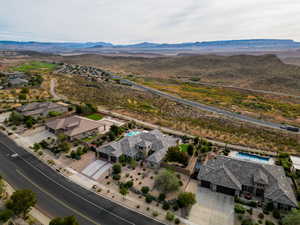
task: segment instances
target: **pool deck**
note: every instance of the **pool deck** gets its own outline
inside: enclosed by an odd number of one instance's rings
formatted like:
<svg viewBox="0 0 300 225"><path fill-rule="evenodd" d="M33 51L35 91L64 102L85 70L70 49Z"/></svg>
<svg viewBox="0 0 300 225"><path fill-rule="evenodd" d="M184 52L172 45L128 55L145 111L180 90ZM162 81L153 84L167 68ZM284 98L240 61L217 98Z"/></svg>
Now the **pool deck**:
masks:
<svg viewBox="0 0 300 225"><path fill-rule="evenodd" d="M270 157L266 157L270 159L266 161L267 160L261 160L253 158L247 157L248 156L242 157L244 156L240 156L236 155L240 152L236 151L231 151L228 156L234 158L243 160L250 161L258 163L265 164L274 165L275 163L274 158ZM248 154L250 154L249 152ZM252 155L254 155L253 153Z"/></svg>

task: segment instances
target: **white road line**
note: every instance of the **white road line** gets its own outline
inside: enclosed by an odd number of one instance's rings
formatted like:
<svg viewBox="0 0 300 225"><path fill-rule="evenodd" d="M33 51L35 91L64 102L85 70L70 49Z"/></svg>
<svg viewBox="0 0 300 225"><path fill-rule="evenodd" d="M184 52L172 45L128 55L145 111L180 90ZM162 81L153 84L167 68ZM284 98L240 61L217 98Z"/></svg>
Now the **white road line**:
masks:
<svg viewBox="0 0 300 225"><path fill-rule="evenodd" d="M100 209L117 218L129 224L134 225L136 225L128 220L121 217L100 206L99 206L92 202L86 199L74 192L62 185L56 182L56 181L49 177L45 174L39 169L32 165L32 164L21 157L18 157L22 160L27 164L37 171L45 177L50 180L57 185L69 192L81 199L85 201L99 209ZM16 153L15 151L11 149L8 145L2 142L1 142L5 147L11 151L11 152Z"/></svg>

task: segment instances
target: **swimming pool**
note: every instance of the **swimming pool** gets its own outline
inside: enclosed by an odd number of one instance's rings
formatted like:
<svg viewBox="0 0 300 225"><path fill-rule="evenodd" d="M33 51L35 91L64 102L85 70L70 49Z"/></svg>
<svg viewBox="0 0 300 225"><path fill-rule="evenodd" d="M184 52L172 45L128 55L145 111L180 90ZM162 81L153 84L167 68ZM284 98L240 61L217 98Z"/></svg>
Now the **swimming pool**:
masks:
<svg viewBox="0 0 300 225"><path fill-rule="evenodd" d="M140 134L142 132L138 131L131 131L128 133L124 135L126 136L130 136L128 137L133 136Z"/></svg>
<svg viewBox="0 0 300 225"><path fill-rule="evenodd" d="M271 163L269 162L270 158L269 157L265 157L257 155L249 154L250 153L239 152L235 152L237 153L233 156L236 158L243 159L256 162L265 163Z"/></svg>

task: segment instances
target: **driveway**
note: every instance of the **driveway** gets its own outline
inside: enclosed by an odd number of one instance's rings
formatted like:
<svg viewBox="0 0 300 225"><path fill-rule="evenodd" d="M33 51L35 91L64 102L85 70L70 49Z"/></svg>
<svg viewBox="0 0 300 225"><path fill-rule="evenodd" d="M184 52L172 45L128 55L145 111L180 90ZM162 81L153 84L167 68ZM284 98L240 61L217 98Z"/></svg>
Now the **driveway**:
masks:
<svg viewBox="0 0 300 225"><path fill-rule="evenodd" d="M225 195L221 193L213 192L209 189L197 186L197 202L192 208L190 214L189 219L193 224L204 225L234 225L234 198L231 196Z"/></svg>
<svg viewBox="0 0 300 225"><path fill-rule="evenodd" d="M56 138L56 136L50 132L45 129L45 127L39 127L35 129L30 131L30 132L21 136L20 134L20 138L16 139L15 141L22 146L26 147L33 146L34 143L38 143L45 139L49 138Z"/></svg>
<svg viewBox="0 0 300 225"><path fill-rule="evenodd" d="M101 160L96 160L84 168L81 172L83 174L89 177L90 177L95 180L99 179L103 174L107 173L107 172L112 166L112 164L108 162Z"/></svg>

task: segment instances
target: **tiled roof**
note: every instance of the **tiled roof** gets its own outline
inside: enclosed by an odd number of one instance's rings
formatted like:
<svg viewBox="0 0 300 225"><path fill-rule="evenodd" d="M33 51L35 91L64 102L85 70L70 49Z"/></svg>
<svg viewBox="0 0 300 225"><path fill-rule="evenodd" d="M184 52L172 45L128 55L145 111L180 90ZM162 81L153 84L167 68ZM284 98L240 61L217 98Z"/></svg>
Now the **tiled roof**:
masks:
<svg viewBox="0 0 300 225"><path fill-rule="evenodd" d="M295 207L299 207L293 191L290 180L286 177L285 173L282 167L274 165L256 163L223 156L218 156L214 159L208 161L206 165L201 166L198 176L198 180L206 180L218 185L225 186L238 190L242 190L242 185L253 186L255 181L257 181L266 185L265 190L265 198L267 198L282 204L289 205Z"/></svg>
<svg viewBox="0 0 300 225"><path fill-rule="evenodd" d="M170 136L165 135L158 130L154 130L149 132L142 132L134 136L128 136L123 138L117 142L110 143L110 144L99 148L98 151L104 153L109 154L115 156L119 156L122 154L132 157L135 157L139 151L135 146L150 146L152 151L155 152L149 156L147 160L159 163L165 155L168 148L171 146L177 145L176 144L177 139ZM114 148L114 151L110 150Z"/></svg>
<svg viewBox="0 0 300 225"><path fill-rule="evenodd" d="M62 129L66 135L72 137L86 132L91 131L103 126L103 125L100 121L96 121L88 119L83 117L77 116L72 116L68 117L54 120L47 123L46 126L54 130L58 130Z"/></svg>
<svg viewBox="0 0 300 225"><path fill-rule="evenodd" d="M21 112L25 115L30 116L28 115L33 115L40 114L46 111L48 111L55 110L55 109L63 107L66 108L65 106L55 103L51 102L34 102L32 103L26 104L17 108L17 111Z"/></svg>

